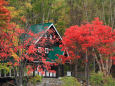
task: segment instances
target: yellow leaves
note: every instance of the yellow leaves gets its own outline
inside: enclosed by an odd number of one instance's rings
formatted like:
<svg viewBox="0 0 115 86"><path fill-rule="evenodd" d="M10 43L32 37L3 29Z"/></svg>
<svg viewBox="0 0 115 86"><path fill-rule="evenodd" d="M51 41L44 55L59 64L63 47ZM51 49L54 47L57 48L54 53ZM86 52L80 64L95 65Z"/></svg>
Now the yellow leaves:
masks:
<svg viewBox="0 0 115 86"><path fill-rule="evenodd" d="M43 22L47 23L48 22L54 22L54 20L52 19L48 21L47 19Z"/></svg>
<svg viewBox="0 0 115 86"><path fill-rule="evenodd" d="M32 7L31 3L27 2L21 3L23 2L19 3L21 2L18 3L21 4L20 7L16 6L18 7L9 6L6 8L10 11L12 19L17 19L17 18L19 19L23 16L21 15L25 15L27 9L31 10L32 8Z"/></svg>
<svg viewBox="0 0 115 86"><path fill-rule="evenodd" d="M11 17L14 18L20 18L21 17L20 14L22 14L24 11L22 7L19 8L22 8L17 10L15 7L8 6L10 7L7 7L7 8L10 12Z"/></svg>
<svg viewBox="0 0 115 86"><path fill-rule="evenodd" d="M49 21L47 20L43 21L46 23Z"/></svg>
<svg viewBox="0 0 115 86"><path fill-rule="evenodd" d="M32 5L31 4L26 2L25 5L26 8L31 9L32 9Z"/></svg>
<svg viewBox="0 0 115 86"><path fill-rule="evenodd" d="M8 73L10 71L10 67L6 66L9 64L5 63L2 63L4 64L0 63L0 71L2 69L6 70L3 72Z"/></svg>
<svg viewBox="0 0 115 86"><path fill-rule="evenodd" d="M14 8L16 7L7 7L10 12L11 10L10 14L12 18L18 17L19 15L19 11Z"/></svg>
<svg viewBox="0 0 115 86"><path fill-rule="evenodd" d="M13 7L7 7L8 10L13 11L16 9Z"/></svg>
<svg viewBox="0 0 115 86"><path fill-rule="evenodd" d="M50 22L54 22L54 20L52 19L50 20L48 21Z"/></svg>
<svg viewBox="0 0 115 86"><path fill-rule="evenodd" d="M14 46L18 46L19 38L17 36L13 36L13 40L12 40L14 44Z"/></svg>
<svg viewBox="0 0 115 86"><path fill-rule="evenodd" d="M51 18L48 22L47 18L44 22L45 23L50 22L54 22L53 18L52 20Z"/></svg>
<svg viewBox="0 0 115 86"><path fill-rule="evenodd" d="M15 11L11 13L11 17L13 18L18 17L19 13L20 12Z"/></svg>
<svg viewBox="0 0 115 86"><path fill-rule="evenodd" d="M19 60L19 57L12 49L10 50L12 55L10 56L14 56L12 57L16 60Z"/></svg>

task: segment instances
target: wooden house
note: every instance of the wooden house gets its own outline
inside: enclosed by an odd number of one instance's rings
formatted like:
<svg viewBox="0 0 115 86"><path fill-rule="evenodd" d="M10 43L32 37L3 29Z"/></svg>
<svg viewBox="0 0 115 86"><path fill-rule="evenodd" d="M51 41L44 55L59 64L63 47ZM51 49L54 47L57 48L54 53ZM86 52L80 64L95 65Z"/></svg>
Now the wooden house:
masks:
<svg viewBox="0 0 115 86"><path fill-rule="evenodd" d="M60 35L57 30L53 24L54 23L45 23L43 24L37 24L33 25L29 28L32 32L36 33L40 33L40 32L42 33L38 39L37 39L35 43L38 49L38 54L40 54L41 47L42 49L44 46L45 54L47 61L53 63L51 62L56 63L56 61L54 60L58 59L57 53L59 55L63 55L67 56L68 55L66 51L63 52L59 46L62 42L61 43L62 39ZM63 76L64 74L64 70L63 65L60 65L56 66L52 66L51 69L56 71L56 74L54 73L49 72L44 70L45 72L44 76L47 77L56 77ZM43 38L49 39L48 41L44 43L41 45L41 40L42 42ZM40 61L38 60L36 60L32 62L36 63L40 63ZM49 40L52 40L55 41L52 45ZM41 75L41 73L39 73L36 69L35 73Z"/></svg>
<svg viewBox="0 0 115 86"><path fill-rule="evenodd" d="M44 49L46 61L52 63L56 63L56 59L58 59L57 53L59 55L63 55L68 56L67 51L66 53L66 49L65 51L61 51L61 48L58 46L62 43L62 39L60 35L57 30L53 24L54 23L45 23L43 24L38 24L32 25L29 27L29 31L30 30L35 34L39 34L40 32L40 36L36 39L35 44L38 50L37 49L37 54L41 54L41 51L43 47ZM56 77L63 76L64 74L64 68L62 64L59 65L50 67L52 68L51 69L56 71L56 73L48 72L48 71L44 69L45 74L42 76L47 77ZM13 70L9 70L11 71L7 74L4 74L3 71L4 70L0 71L0 77L10 77L14 76L14 74ZM41 60L40 62L39 59L37 59L32 62L32 63L36 65L37 66L38 64L42 64ZM41 72L38 72L38 70L36 70L32 73L35 75L37 74L41 75ZM41 42L44 38L47 39L48 39L46 43L46 41L41 43ZM50 40L56 41L54 43L50 43L49 39Z"/></svg>

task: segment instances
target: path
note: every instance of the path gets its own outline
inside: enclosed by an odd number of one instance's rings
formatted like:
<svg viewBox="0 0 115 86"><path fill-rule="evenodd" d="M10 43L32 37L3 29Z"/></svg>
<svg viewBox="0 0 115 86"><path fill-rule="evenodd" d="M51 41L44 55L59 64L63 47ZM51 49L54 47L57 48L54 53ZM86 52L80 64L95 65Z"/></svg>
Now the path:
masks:
<svg viewBox="0 0 115 86"><path fill-rule="evenodd" d="M58 78L43 78L42 82L38 85L35 86L61 86L61 82L62 83Z"/></svg>

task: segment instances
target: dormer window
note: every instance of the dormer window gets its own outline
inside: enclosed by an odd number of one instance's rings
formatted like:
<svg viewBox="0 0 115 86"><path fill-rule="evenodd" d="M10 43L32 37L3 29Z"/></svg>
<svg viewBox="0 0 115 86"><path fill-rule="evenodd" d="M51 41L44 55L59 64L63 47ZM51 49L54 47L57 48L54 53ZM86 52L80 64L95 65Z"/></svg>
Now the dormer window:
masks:
<svg viewBox="0 0 115 86"><path fill-rule="evenodd" d="M48 54L49 53L49 49L47 48L45 48L45 53Z"/></svg>

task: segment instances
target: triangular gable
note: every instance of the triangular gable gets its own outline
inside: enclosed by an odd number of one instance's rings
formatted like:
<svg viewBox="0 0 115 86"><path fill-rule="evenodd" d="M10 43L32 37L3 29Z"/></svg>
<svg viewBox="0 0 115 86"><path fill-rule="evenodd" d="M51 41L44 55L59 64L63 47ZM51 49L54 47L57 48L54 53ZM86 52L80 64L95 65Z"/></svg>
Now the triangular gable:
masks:
<svg viewBox="0 0 115 86"><path fill-rule="evenodd" d="M34 33L38 33L43 32L45 33L41 34L41 36L36 40L35 44L39 41L46 32L53 26L54 29L58 35L61 40L63 39L61 37L57 30L53 24L54 23L45 23L43 24L38 24L32 25L29 29Z"/></svg>

